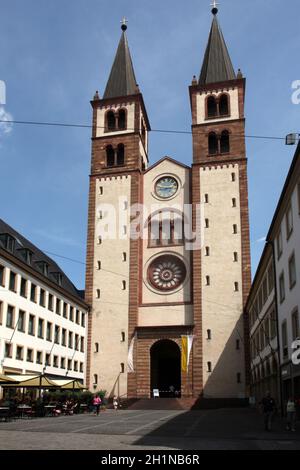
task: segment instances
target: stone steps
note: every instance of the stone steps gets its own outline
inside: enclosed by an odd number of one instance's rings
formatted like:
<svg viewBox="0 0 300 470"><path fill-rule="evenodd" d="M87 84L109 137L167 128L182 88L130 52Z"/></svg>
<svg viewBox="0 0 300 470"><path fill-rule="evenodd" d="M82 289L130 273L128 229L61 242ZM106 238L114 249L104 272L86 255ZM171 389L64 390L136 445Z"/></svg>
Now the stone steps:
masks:
<svg viewBox="0 0 300 470"><path fill-rule="evenodd" d="M152 398L150 399L142 399L138 400L130 406L128 408L131 410L190 410L195 403L196 399L192 398Z"/></svg>
<svg viewBox="0 0 300 470"><path fill-rule="evenodd" d="M196 398L190 397L188 398L162 398L140 399L135 400L124 404L124 408L132 410L194 410L209 409L232 408L248 407L248 399L218 399Z"/></svg>

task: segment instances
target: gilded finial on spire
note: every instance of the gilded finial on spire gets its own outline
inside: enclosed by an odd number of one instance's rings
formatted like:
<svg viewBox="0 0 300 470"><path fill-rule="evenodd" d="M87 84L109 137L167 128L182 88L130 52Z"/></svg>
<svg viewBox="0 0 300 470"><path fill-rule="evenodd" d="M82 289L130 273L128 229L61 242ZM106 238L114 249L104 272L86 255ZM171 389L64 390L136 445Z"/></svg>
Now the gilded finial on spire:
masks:
<svg viewBox="0 0 300 470"><path fill-rule="evenodd" d="M128 21L124 16L121 22L121 28L124 33L127 29L127 25Z"/></svg>
<svg viewBox="0 0 300 470"><path fill-rule="evenodd" d="M213 15L217 15L218 11L218 6L219 4L215 1L217 0L213 0L213 3L210 5L214 8L212 8L212 13Z"/></svg>

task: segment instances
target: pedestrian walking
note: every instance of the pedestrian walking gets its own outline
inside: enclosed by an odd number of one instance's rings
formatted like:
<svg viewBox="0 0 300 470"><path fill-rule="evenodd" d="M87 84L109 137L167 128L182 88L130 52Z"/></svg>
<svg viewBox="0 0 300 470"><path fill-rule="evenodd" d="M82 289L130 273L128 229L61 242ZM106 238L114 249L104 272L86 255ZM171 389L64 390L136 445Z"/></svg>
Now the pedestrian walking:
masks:
<svg viewBox="0 0 300 470"><path fill-rule="evenodd" d="M117 410L119 405L118 398L116 395L113 397L113 406L115 410Z"/></svg>
<svg viewBox="0 0 300 470"><path fill-rule="evenodd" d="M271 431L272 425L272 421L274 414L276 410L276 405L275 401L271 396L270 392L268 391L265 396L260 403L262 407L264 416L264 422L265 430L267 431Z"/></svg>
<svg viewBox="0 0 300 470"><path fill-rule="evenodd" d="M293 397L291 397L288 399L286 411L287 411L287 430L294 432L295 431L296 415L296 405L295 401Z"/></svg>
<svg viewBox="0 0 300 470"><path fill-rule="evenodd" d="M93 400L93 404L95 411L95 413L98 417L100 409L100 408L102 401L100 397L96 394Z"/></svg>

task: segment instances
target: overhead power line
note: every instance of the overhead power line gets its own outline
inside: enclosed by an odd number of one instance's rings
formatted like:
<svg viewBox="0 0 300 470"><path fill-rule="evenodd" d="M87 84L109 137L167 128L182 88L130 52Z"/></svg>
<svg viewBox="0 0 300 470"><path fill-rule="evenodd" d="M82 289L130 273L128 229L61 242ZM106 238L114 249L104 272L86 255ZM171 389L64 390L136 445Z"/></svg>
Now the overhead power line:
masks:
<svg viewBox="0 0 300 470"><path fill-rule="evenodd" d="M5 120L0 120L0 123L13 124L26 125L37 126L60 127L69 128L73 128L92 129L94 126L86 124L65 123L55 122L37 121ZM231 136L236 137L244 137L250 139L272 140L285 141L286 137L274 136L252 135L237 134L232 133ZM183 135L192 135L192 131L184 130L162 129L152 129L151 132L154 133L161 133ZM197 132L197 134L207 135L207 132ZM104 126L96 126L97 129L104 129ZM126 128L127 131L134 131L135 129Z"/></svg>
<svg viewBox="0 0 300 470"><path fill-rule="evenodd" d="M43 250L43 252L55 257L67 260L71 262L83 265L87 264L83 261L68 257L61 254L55 253L47 250ZM235 305L225 304L212 301L207 299L206 302L212 304L217 305L224 308L232 310L232 309L238 307ZM107 301L100 300L99 302L102 304L113 305L124 306L128 306L128 303ZM119 276L129 278L129 276L119 272L105 269L101 267L101 271L102 271ZM246 344L237 326L235 326L234 331L236 331L243 344ZM168 311L173 311L178 313L182 310L168 307ZM10 290L0 286L0 292L11 292ZM231 315L225 315L226 316L231 317ZM17 328L18 321L15 328ZM11 338L12 341L14 333ZM94 268L97 269L95 265ZM225 317L223 313L222 316Z"/></svg>

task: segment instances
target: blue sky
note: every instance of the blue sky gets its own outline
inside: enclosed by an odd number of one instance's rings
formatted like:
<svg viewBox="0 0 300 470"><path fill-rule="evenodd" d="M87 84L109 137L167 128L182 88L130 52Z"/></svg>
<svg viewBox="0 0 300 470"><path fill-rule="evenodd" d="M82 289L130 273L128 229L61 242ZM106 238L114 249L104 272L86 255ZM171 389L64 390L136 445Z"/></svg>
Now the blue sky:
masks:
<svg viewBox="0 0 300 470"><path fill-rule="evenodd" d="M17 120L82 123L91 124L91 108L89 102L96 89L103 93L120 36L120 20L125 15L128 19L128 38L138 83L143 93L152 128L189 130L191 122L188 90L193 74L199 74L212 18L209 0L190 0L186 2L175 0L153 1L138 0L50 0L0 0L1 21L0 32L0 79L6 82L7 93L4 111ZM88 193L88 178L90 166L90 130L26 126L14 124L11 129L0 127L0 185L1 217L42 249L84 262L85 255ZM284 136L290 132L300 132L300 107L291 102L292 82L300 79L299 60L300 31L299 26L299 0L220 0L219 19L235 69L240 67L247 79L246 115L248 135ZM247 139L247 152L249 160L249 193L253 274L264 245L260 240L267 233L295 148L286 146L280 141ZM152 134L150 138L150 160L153 164L165 154L190 165L192 156L190 135ZM78 287L84 288L84 265L55 258Z"/></svg>

